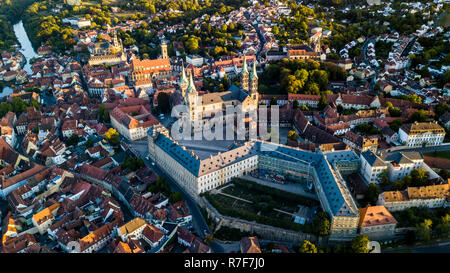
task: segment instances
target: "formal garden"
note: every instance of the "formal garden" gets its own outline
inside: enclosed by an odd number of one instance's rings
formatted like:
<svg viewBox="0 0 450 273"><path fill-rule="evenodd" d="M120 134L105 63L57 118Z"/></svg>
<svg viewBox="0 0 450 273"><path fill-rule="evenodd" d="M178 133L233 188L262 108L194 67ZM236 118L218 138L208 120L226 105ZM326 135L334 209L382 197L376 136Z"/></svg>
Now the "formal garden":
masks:
<svg viewBox="0 0 450 273"><path fill-rule="evenodd" d="M277 227L309 233L313 232L311 223L307 222L304 225L293 222L293 214L298 211L299 206L305 206L310 208L315 207L320 205L318 201L313 199L261 185L250 181L236 178L231 182L213 192L204 194L207 199L221 214L246 220Z"/></svg>

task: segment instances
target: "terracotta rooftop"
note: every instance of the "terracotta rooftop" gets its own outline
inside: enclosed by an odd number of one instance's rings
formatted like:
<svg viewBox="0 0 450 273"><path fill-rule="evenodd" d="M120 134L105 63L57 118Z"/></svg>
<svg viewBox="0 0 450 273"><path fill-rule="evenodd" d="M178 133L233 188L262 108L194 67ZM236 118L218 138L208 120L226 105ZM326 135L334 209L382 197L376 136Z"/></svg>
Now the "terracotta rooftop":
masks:
<svg viewBox="0 0 450 273"><path fill-rule="evenodd" d="M380 225L392 224L397 223L396 219L392 216L388 210L383 206L367 206L367 207L359 209L360 218L359 225L360 227L364 227Z"/></svg>

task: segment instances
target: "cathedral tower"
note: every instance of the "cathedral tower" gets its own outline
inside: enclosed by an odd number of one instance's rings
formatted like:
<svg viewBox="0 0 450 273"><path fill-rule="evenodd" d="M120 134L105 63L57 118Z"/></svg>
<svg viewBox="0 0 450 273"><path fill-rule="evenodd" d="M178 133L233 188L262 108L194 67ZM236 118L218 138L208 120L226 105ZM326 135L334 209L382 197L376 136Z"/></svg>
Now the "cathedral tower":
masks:
<svg viewBox="0 0 450 273"><path fill-rule="evenodd" d="M182 65L182 70L181 77L179 83L179 84L181 91L182 96L184 99L186 95L186 91L188 87L189 82L187 78L186 73L184 66L184 62Z"/></svg>
<svg viewBox="0 0 450 273"><path fill-rule="evenodd" d="M244 61L242 69L241 78L241 89L248 91L249 91L249 76L246 59L246 56L244 56Z"/></svg>
<svg viewBox="0 0 450 273"><path fill-rule="evenodd" d="M162 55L162 59L168 59L168 55L167 44L165 40L163 40L161 44Z"/></svg>
<svg viewBox="0 0 450 273"><path fill-rule="evenodd" d="M256 69L256 59L255 59L250 77L250 88L249 92L253 99L257 101L258 99L258 77Z"/></svg>
<svg viewBox="0 0 450 273"><path fill-rule="evenodd" d="M191 121L194 121L196 116L195 114L198 106L197 104L198 98L198 93L195 87L195 85L192 77L193 73L194 72L191 72L189 78L189 85L188 85L186 93L187 93L188 101L190 116Z"/></svg>

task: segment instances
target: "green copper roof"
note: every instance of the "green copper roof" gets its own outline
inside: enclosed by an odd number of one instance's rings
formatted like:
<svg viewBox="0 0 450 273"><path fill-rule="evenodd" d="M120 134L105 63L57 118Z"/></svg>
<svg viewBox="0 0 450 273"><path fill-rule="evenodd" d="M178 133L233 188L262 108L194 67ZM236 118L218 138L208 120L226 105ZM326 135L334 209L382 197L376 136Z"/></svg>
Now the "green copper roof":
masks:
<svg viewBox="0 0 450 273"><path fill-rule="evenodd" d="M242 74L247 73L248 73L247 62L246 63L246 58L244 55L244 62L242 70Z"/></svg>
<svg viewBox="0 0 450 273"><path fill-rule="evenodd" d="M256 59L253 63L253 67L252 72L250 76L251 78L255 77L258 78L256 70Z"/></svg>
<svg viewBox="0 0 450 273"><path fill-rule="evenodd" d="M180 82L185 83L183 82L188 82L188 81L185 70L184 65L183 63L182 68L182 76Z"/></svg>

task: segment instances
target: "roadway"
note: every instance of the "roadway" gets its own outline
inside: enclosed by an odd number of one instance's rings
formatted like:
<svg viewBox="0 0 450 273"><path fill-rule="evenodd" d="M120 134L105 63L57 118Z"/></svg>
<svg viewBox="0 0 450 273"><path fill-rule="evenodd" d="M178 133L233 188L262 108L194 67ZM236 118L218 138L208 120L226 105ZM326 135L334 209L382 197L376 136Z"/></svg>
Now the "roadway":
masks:
<svg viewBox="0 0 450 273"><path fill-rule="evenodd" d="M417 38L417 36L414 36L408 44L403 51L401 55L403 57L408 56L409 52L411 51L412 47L414 44Z"/></svg>
<svg viewBox="0 0 450 273"><path fill-rule="evenodd" d="M413 152L425 153L442 151L446 151L450 150L450 143L447 143L437 146L414 147L401 146L385 149L385 151L390 152L398 151Z"/></svg>
<svg viewBox="0 0 450 273"><path fill-rule="evenodd" d="M387 249L381 251L384 253L397 252L401 252L402 250L406 251L410 251L409 250L413 253L450 253L450 239L447 240L438 242L434 242L426 245L411 246L405 246Z"/></svg>
<svg viewBox="0 0 450 273"><path fill-rule="evenodd" d="M257 24L251 24L255 30L256 32L260 43L259 43L260 45L256 54L256 56L259 60L261 57L260 55L262 50L264 48L265 42L264 38L259 29ZM244 15L246 18L246 19L250 21L250 16L247 10L246 12L245 10Z"/></svg>
<svg viewBox="0 0 450 273"><path fill-rule="evenodd" d="M182 188L164 171L157 166L158 165L153 165L151 160L147 160L146 157L148 154L146 147L147 147L146 141L140 141L136 143L127 140L121 139L129 145L130 149L137 157L142 158L147 167L151 169L158 175L166 178L173 192L180 192L190 211L193 219L193 225L196 232L203 240L205 237L205 229L208 233L212 233L211 232L198 206L196 201ZM224 253L224 247L220 244L214 242L209 244L214 252L215 253Z"/></svg>
<svg viewBox="0 0 450 273"><path fill-rule="evenodd" d="M375 76L379 74L379 70L378 67L373 66L368 60L366 52L367 51L367 47L369 43L373 43L375 47L376 43L376 42L373 38L367 37L362 47L361 53L364 59L364 61L365 63L373 68L375 72L375 75L371 76L369 85L370 84L369 88L370 90L374 90L375 82Z"/></svg>

